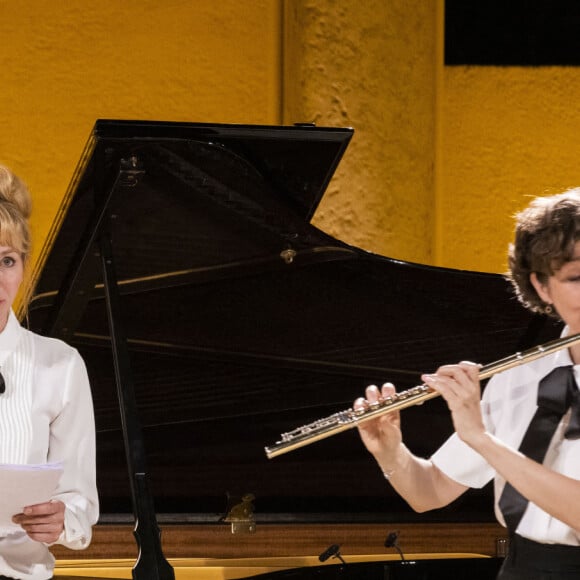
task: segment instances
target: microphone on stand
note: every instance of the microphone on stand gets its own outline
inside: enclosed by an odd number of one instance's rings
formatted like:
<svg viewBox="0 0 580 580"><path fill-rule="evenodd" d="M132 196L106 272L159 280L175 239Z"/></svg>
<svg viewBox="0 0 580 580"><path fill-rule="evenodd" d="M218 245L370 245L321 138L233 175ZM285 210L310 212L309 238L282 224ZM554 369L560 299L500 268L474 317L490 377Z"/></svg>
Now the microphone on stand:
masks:
<svg viewBox="0 0 580 580"><path fill-rule="evenodd" d="M402 561L405 561L405 558L398 544L399 531L394 532L390 532L384 542L384 546L388 548L393 547L397 550L400 556Z"/></svg>
<svg viewBox="0 0 580 580"><path fill-rule="evenodd" d="M332 544L334 545L329 546L326 550L319 555L319 561L324 562L332 557L337 558L344 564L346 563L340 553L340 545L336 544Z"/></svg>

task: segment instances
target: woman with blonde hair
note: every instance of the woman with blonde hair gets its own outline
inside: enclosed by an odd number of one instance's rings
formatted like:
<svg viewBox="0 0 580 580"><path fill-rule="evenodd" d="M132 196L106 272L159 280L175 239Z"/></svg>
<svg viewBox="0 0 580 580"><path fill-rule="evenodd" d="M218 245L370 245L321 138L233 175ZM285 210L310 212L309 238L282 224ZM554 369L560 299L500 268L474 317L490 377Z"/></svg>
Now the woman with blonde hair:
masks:
<svg viewBox="0 0 580 580"><path fill-rule="evenodd" d="M30 332L19 324L12 307L21 286L31 247L30 231L28 222L31 208L30 194L24 183L5 166L0 165L0 464L28 465L61 464L63 471L54 494L48 501L24 507L22 513L14 514L11 525L0 525L0 578L45 580L53 576L54 559L49 550L51 544L61 544L72 549L82 549L89 545L92 527L98 519L98 501L95 472L95 431L91 393L85 366L78 352L64 342Z"/></svg>

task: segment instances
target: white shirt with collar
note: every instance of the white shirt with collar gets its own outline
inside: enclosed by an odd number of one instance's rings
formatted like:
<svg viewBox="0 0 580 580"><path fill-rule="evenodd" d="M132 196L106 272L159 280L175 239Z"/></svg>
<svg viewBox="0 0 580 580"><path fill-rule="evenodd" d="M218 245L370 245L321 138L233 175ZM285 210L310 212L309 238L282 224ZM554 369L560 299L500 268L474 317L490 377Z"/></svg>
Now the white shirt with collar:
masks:
<svg viewBox="0 0 580 580"><path fill-rule="evenodd" d="M98 499L96 486L94 417L90 387L84 363L77 350L59 340L38 335L21 327L12 311L6 327L0 334L0 369L5 381L5 392L0 395L0 464L38 464L62 462L64 469L54 498L65 503L65 528L57 542L72 549L82 549L88 546L91 538L91 530L98 517ZM46 544L31 540L19 525L0 528L0 575L21 579L42 580L53 577L54 559Z"/></svg>
<svg viewBox="0 0 580 580"><path fill-rule="evenodd" d="M481 404L484 422L488 431L510 447L517 450L536 410L539 381L554 368L573 364L566 348L552 354L496 375L491 378L484 391ZM481 488L494 477L495 513L498 520L505 527L505 521L497 504L506 481L480 455L464 443L454 434L430 459L444 473L454 480L469 487ZM573 529L529 502L525 512L516 531L519 535L538 542L580 546L580 530ZM565 439L564 434L571 415L568 411L555 432L545 458L544 466L580 481L580 440ZM580 386L580 365L574 365L575 380Z"/></svg>

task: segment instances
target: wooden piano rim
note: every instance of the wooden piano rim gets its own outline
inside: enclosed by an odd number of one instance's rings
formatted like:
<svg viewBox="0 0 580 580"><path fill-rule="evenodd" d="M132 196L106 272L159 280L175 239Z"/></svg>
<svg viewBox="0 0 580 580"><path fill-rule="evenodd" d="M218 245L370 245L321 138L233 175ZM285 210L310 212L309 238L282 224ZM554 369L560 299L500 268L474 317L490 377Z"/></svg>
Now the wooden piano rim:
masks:
<svg viewBox="0 0 580 580"><path fill-rule="evenodd" d="M161 525L163 552L168 559L214 559L227 560L275 558L293 558L316 557L331 544L340 544L343 557L350 555L379 556L383 558L393 555L399 557L395 549L383 547L386 537L392 531L398 531L398 545L405 554L471 554L494 557L498 555L498 548L505 545L507 531L497 523L422 523L358 524L257 524L255 534L232 534L229 524L211 524ZM50 548L58 561L102 559L106 560L127 559L134 561L137 556L137 547L134 538L132 525L100 524L95 527L91 544L85 551L72 551L60 546Z"/></svg>

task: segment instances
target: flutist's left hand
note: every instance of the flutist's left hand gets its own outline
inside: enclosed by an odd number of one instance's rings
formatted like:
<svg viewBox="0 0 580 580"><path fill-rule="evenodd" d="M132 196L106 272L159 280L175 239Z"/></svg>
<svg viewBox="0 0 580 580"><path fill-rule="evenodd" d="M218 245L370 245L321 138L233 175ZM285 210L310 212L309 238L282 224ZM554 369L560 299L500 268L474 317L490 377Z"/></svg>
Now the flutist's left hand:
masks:
<svg viewBox="0 0 580 580"><path fill-rule="evenodd" d="M481 390L479 379L479 365L469 362L462 362L455 365L446 365L441 367L433 374L424 374L421 379L430 387L439 392L446 402L451 412L455 430L460 438L470 446L476 447L479 438L485 434L485 428L482 417L480 404Z"/></svg>
<svg viewBox="0 0 580 580"><path fill-rule="evenodd" d="M13 522L21 526L32 540L49 544L54 542L58 539L64 528L64 520L65 504L57 499L47 502L25 507L22 513L16 515L12 517Z"/></svg>

